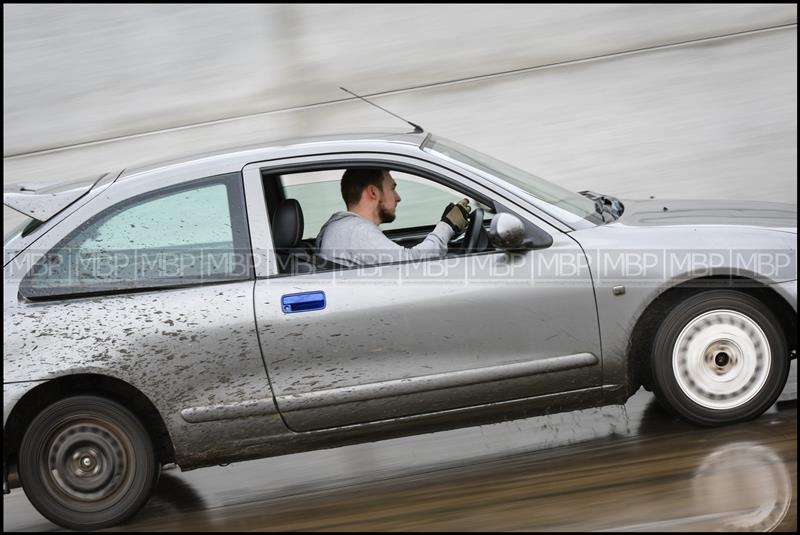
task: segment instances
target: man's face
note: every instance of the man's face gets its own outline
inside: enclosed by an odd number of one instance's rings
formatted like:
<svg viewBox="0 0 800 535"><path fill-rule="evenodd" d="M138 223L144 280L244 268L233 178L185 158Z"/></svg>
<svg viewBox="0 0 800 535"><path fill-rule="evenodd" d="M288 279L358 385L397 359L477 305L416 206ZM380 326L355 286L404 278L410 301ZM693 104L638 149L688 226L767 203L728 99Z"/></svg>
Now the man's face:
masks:
<svg viewBox="0 0 800 535"><path fill-rule="evenodd" d="M381 223L390 223L394 221L396 217L396 206L402 200L396 190L397 184L389 172L384 172L383 187L381 191L381 198L379 199L378 210L379 216Z"/></svg>

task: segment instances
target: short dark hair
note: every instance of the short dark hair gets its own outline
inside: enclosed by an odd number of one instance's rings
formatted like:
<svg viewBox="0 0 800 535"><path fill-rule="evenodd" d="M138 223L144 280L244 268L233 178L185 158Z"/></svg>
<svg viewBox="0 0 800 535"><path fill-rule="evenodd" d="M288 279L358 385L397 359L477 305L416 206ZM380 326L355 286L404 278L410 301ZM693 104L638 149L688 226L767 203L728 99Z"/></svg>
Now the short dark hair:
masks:
<svg viewBox="0 0 800 535"><path fill-rule="evenodd" d="M347 207L357 204L360 201L363 190L369 185L373 185L382 190L385 170L381 169L367 168L361 168L357 169L347 169L342 177L341 184L341 189L342 197Z"/></svg>

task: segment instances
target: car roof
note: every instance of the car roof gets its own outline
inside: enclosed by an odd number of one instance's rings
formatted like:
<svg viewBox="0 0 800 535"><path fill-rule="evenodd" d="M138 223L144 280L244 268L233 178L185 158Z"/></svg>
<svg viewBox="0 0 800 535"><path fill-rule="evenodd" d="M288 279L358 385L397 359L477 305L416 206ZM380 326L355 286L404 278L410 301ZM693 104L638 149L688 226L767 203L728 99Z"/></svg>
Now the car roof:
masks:
<svg viewBox="0 0 800 535"><path fill-rule="evenodd" d="M273 140L242 146L236 146L203 153L197 153L181 157L158 161L127 169L118 178L123 179L169 167L191 165L213 160L218 164L229 163L233 165L239 163L243 164L267 157L274 157L276 153L304 148L311 150L316 146L343 145L354 142L363 143L391 143L420 146L429 134L427 132L411 131L404 129L383 129L381 130L356 131L319 135L296 137Z"/></svg>

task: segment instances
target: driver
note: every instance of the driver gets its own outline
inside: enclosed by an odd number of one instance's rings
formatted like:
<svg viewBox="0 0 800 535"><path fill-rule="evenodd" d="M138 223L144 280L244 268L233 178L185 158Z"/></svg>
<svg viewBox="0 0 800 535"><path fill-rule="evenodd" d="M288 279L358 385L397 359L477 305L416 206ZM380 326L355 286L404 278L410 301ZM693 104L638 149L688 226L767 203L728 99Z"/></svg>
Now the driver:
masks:
<svg viewBox="0 0 800 535"><path fill-rule="evenodd" d="M376 169L348 169L343 175L341 182L341 192L348 211L334 213L321 229L316 242L319 258L345 266L368 265L427 258L441 258L446 255L448 242L465 229L470 211L469 200L465 198L457 203L450 203L445 209L440 221L419 245L409 248L398 245L383 234L377 225L394 221L396 214L396 206L402 200L396 190L397 184L388 170Z"/></svg>

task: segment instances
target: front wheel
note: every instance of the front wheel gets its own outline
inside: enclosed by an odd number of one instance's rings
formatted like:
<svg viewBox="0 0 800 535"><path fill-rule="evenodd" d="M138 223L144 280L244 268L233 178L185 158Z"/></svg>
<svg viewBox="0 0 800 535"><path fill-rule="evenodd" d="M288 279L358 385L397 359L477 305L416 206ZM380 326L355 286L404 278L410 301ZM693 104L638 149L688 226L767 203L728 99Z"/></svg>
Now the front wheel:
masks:
<svg viewBox="0 0 800 535"><path fill-rule="evenodd" d="M160 472L149 436L137 418L124 407L108 399L92 396L77 396L61 400L46 408L33 419L22 440L19 457L19 473L22 486L30 501L43 516L61 526L77 530L93 530L118 524L133 515L146 502L154 488Z"/></svg>
<svg viewBox="0 0 800 535"><path fill-rule="evenodd" d="M789 369L789 359L783 334L773 314L758 300L745 293L726 290L716 290L697 294L680 303L668 313L655 337L650 363L653 376L654 392L658 400L679 417L700 425L714 426L755 419L775 402L786 382Z"/></svg>

